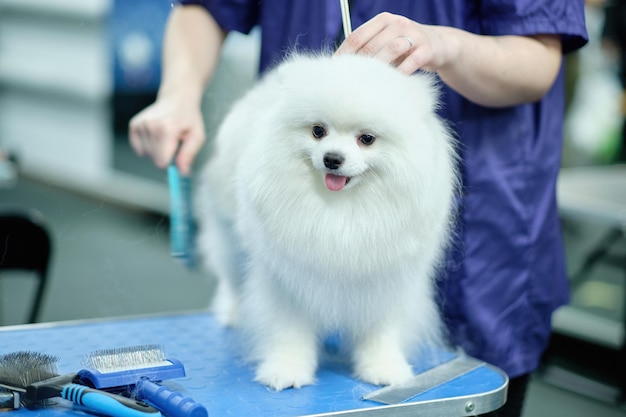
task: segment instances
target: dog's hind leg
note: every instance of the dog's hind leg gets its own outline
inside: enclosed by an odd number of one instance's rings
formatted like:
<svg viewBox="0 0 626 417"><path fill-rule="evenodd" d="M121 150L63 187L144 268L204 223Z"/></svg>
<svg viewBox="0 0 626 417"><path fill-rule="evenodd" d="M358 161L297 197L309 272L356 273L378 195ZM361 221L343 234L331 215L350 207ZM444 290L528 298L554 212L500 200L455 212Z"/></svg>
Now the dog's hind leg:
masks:
<svg viewBox="0 0 626 417"><path fill-rule="evenodd" d="M211 309L219 323L225 326L231 327L237 325L239 319L238 296L236 291L228 280L219 279L217 285L216 291L211 305Z"/></svg>
<svg viewBox="0 0 626 417"><path fill-rule="evenodd" d="M243 257L236 244L233 235L231 222L219 218L216 213L204 217L204 222L201 226L198 242L202 245L201 250L205 255L205 266L217 277L217 287L211 305L211 309L220 323L225 326L235 326L239 318L239 282L241 281Z"/></svg>

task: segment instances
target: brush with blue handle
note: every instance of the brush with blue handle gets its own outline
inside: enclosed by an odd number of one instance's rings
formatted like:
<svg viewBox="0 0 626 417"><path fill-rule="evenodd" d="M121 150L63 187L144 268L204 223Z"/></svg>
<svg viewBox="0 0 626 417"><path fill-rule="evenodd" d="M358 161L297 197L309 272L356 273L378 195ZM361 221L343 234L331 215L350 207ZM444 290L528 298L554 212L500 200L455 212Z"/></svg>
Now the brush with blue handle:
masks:
<svg viewBox="0 0 626 417"><path fill-rule="evenodd" d="M167 417L208 417L208 410L201 404L196 402L192 399L183 395L180 392L174 391L166 387L155 383L146 378L143 378L137 382L135 393L137 397L149 403L161 411Z"/></svg>
<svg viewBox="0 0 626 417"><path fill-rule="evenodd" d="M156 409L147 404L118 395L98 390L81 385L72 383L64 385L58 385L48 380L37 383L27 387L26 398L32 400L43 398L61 397L81 407L82 409L91 413L100 414L113 417L162 417L162 414ZM39 394L31 394L36 391ZM34 388L37 384L38 388Z"/></svg>
<svg viewBox="0 0 626 417"><path fill-rule="evenodd" d="M102 390L115 389L125 386L133 387L132 394L137 398L155 407L166 417L208 417L208 410L201 404L196 402L192 399L159 383L164 380L185 376L185 371L181 362L175 359L166 357L164 352L159 345L152 344L100 350L92 353L84 360L86 368L78 372L80 381Z"/></svg>
<svg viewBox="0 0 626 417"><path fill-rule="evenodd" d="M145 403L117 395L73 383L77 374L56 375L56 368L57 357L35 352L23 351L0 356L0 383L5 390L9 389L21 393L20 399L25 405L36 404L41 404L52 398L62 398L70 401L85 411L100 415L104 415L112 417L163 417L159 411Z"/></svg>

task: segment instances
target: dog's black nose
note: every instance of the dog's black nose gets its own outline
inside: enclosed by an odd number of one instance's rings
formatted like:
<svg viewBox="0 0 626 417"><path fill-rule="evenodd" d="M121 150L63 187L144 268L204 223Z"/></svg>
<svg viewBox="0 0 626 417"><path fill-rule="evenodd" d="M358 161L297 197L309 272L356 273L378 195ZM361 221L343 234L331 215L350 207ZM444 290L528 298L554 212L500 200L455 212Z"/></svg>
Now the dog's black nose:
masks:
<svg viewBox="0 0 626 417"><path fill-rule="evenodd" d="M332 170L338 169L343 163L345 159L342 155L336 153L328 152L330 153L325 154L323 160L325 167Z"/></svg>

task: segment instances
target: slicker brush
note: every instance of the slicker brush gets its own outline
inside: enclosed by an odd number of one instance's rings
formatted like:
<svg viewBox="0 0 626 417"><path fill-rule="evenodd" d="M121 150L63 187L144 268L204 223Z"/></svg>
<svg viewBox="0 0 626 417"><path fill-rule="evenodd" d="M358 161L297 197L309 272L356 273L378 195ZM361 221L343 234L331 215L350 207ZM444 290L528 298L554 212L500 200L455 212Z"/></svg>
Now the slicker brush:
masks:
<svg viewBox="0 0 626 417"><path fill-rule="evenodd" d="M49 379L57 376L56 365L58 358L50 355L33 352L19 351L0 356L0 386L5 392L13 395L12 407L7 403L4 408L17 408L20 406L45 405L48 403L44 400L38 401L30 401L26 396L26 388L33 383Z"/></svg>
<svg viewBox="0 0 626 417"><path fill-rule="evenodd" d="M97 388L106 389L127 385L134 386L133 393L139 399L148 403L158 409L167 417L208 417L208 412L202 404L197 403L192 399L157 383L164 380L185 376L184 368L181 362L175 359L166 357L164 352L159 345L141 345L127 347L101 350L94 352L88 356L84 362L88 369L81 370L78 374L81 381Z"/></svg>

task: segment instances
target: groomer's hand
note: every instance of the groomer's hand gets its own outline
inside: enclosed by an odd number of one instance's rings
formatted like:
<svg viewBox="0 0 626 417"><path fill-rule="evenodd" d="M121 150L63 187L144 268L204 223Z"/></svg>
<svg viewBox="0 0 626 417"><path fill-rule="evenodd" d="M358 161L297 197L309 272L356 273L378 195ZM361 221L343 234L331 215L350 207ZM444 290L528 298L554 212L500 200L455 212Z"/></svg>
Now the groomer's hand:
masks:
<svg viewBox="0 0 626 417"><path fill-rule="evenodd" d="M205 140L205 134L204 123L200 109L197 104L187 102L182 99L167 97L158 99L155 103L146 108L131 119L129 133L131 146L138 155L150 157L158 168L166 168L176 156L175 162L182 175L189 175L191 171L191 166L195 157L201 148Z"/></svg>
<svg viewBox="0 0 626 417"><path fill-rule="evenodd" d="M402 73L410 74L419 69L431 71L436 71L453 59L456 53L455 44L446 39L446 27L424 25L402 16L384 12L376 16L359 27L346 39L338 49L336 53L355 53L374 56L386 62L395 64Z"/></svg>
<svg viewBox="0 0 626 417"><path fill-rule="evenodd" d="M337 53L354 53L374 56L394 65L403 73L410 74L419 69L436 72L444 83L472 102L486 107L505 107L534 102L541 99L551 88L561 68L562 48L560 36L552 34L540 34L524 36L512 35L493 36L476 34L453 27L424 25L402 16L385 13L381 13L357 28L338 49Z"/></svg>

